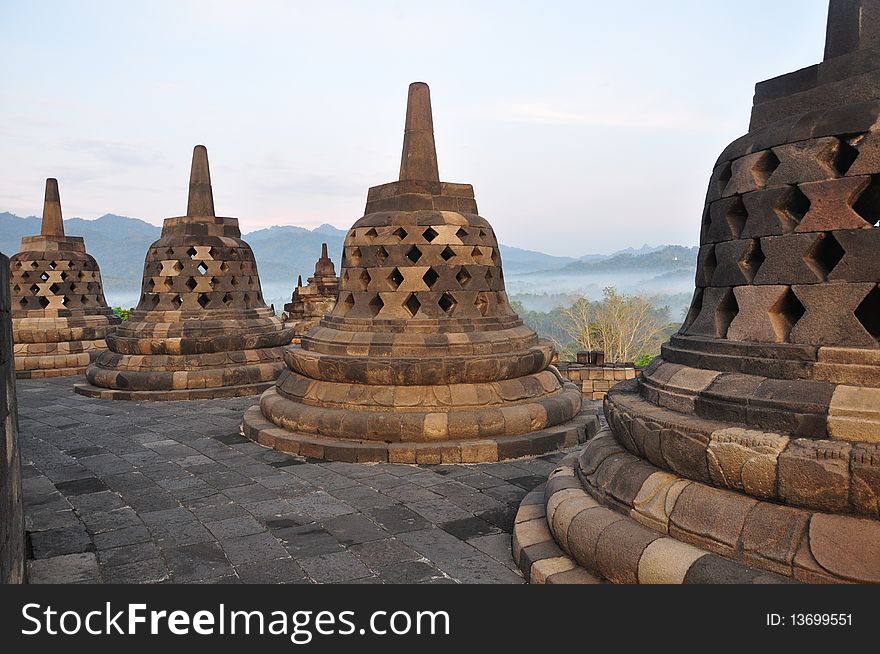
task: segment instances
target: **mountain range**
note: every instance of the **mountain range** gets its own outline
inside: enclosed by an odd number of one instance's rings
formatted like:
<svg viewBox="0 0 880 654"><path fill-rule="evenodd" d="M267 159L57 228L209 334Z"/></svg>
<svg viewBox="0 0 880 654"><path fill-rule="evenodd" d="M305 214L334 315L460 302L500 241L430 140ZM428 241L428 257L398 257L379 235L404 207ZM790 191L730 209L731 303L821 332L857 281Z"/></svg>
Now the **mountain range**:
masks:
<svg viewBox="0 0 880 654"><path fill-rule="evenodd" d="M66 234L85 237L87 250L99 262L109 302L125 303L138 294L142 273L144 256L150 244L159 238L161 228L139 219L111 214L92 220L72 218L64 220ZM330 255L339 270L343 242L347 232L325 224L313 229L289 225L272 227L249 232L243 236L255 252L266 301L278 303L291 293L299 274L304 280L312 274L323 243L327 242ZM552 274L586 275L624 270L648 272L654 275L694 268L697 248L678 246L644 246L638 249L629 248L610 254L589 254L578 258L557 256L510 246L500 245L505 272L513 276ZM10 255L19 250L21 237L40 233L40 219L34 216L22 217L6 212L0 214L0 252ZM121 292L125 299L113 299Z"/></svg>

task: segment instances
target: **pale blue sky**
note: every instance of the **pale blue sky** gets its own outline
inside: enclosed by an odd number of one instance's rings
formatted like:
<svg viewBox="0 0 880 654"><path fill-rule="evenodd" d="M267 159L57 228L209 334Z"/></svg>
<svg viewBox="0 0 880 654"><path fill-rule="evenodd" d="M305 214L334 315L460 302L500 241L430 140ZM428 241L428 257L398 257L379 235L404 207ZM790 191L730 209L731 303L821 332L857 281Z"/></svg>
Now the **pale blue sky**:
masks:
<svg viewBox="0 0 880 654"><path fill-rule="evenodd" d="M217 213L239 217L245 231L276 224L350 226L362 213L368 187L397 179L407 84L418 79L431 84L441 179L474 184L480 211L504 243L568 256L607 251L644 243L697 243L702 202L713 162L726 144L746 131L755 82L818 62L822 58L826 0L500 2L182 1L120 2L0 0L0 153L0 210L24 215L40 213L44 177L59 177L65 216L93 218L110 212L155 222L184 212L191 148L201 142L209 148Z"/></svg>

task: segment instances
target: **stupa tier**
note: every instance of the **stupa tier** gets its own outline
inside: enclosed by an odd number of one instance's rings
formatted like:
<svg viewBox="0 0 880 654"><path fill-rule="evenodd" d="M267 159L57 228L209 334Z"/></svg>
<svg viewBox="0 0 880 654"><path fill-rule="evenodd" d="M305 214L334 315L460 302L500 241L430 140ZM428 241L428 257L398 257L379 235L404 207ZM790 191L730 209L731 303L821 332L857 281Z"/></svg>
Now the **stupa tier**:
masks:
<svg viewBox="0 0 880 654"><path fill-rule="evenodd" d="M65 236L57 179L46 179L45 195L40 235L21 238L21 251L10 259L10 277L15 368L17 378L41 378L81 374L106 346L105 340L116 328L120 321L106 304L98 263L86 252L83 237Z"/></svg>
<svg viewBox="0 0 880 654"><path fill-rule="evenodd" d="M538 508L525 506L514 549L523 569L532 572L541 528L558 547L542 550L569 557L572 567L613 582L880 582L880 258L880 46L876 37L880 19L880 2L831 1L825 62L757 86L751 132L726 147L712 173L703 214L695 296L685 322L640 379L620 383L606 396L605 413L610 425L551 477Z"/></svg>
<svg viewBox="0 0 880 654"><path fill-rule="evenodd" d="M327 244L323 242L321 256L316 262L314 275L307 280L307 284L303 286L301 276L291 298L291 302L284 305L282 317L286 326L292 327L294 331L294 343L299 343L302 335L318 324L321 319L334 308L339 291L339 278L336 274L335 267L328 254Z"/></svg>
<svg viewBox="0 0 880 654"><path fill-rule="evenodd" d="M332 460L425 463L490 461L545 452L582 442L588 430L596 430L596 415L581 412L581 392L549 365L554 349L521 323L507 300L497 239L491 225L478 215L472 186L439 181L429 89L423 82L410 85L399 181L369 189L365 215L352 226L345 239L338 301L330 314L302 338L301 347L285 350L287 369L244 417L243 433L260 443L283 451Z"/></svg>
<svg viewBox="0 0 880 654"><path fill-rule="evenodd" d="M160 239L153 243L146 254L140 302L113 336L107 339L108 347L85 372L88 383L75 386L78 393L107 399L159 400L210 398L256 394L271 386L283 368L282 350L291 340L292 330L284 327L263 299L256 263L250 246L242 240L237 218L215 216L207 153L203 145L194 148L186 216L165 219Z"/></svg>

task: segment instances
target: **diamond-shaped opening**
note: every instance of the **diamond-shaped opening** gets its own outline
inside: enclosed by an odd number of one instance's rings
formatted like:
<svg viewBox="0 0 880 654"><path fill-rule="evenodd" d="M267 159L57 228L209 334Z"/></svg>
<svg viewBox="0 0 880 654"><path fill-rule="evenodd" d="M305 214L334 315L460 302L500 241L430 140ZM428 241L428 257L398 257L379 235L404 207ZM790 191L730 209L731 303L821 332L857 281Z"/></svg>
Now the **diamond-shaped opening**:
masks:
<svg viewBox="0 0 880 654"><path fill-rule="evenodd" d="M360 285L360 290L367 290L369 285L372 280L371 276L366 269L361 269L360 273L357 279Z"/></svg>
<svg viewBox="0 0 880 654"><path fill-rule="evenodd" d="M444 261L448 261L454 257L455 257L455 252L450 246L446 246L440 254Z"/></svg>
<svg viewBox="0 0 880 654"><path fill-rule="evenodd" d="M164 277L163 280L163 284L165 287L166 291L170 291L172 289L173 285L173 281L171 277Z"/></svg>
<svg viewBox="0 0 880 654"><path fill-rule="evenodd" d="M54 294L57 294L60 289L59 285L55 283L53 283L49 288L50 292Z"/></svg>
<svg viewBox="0 0 880 654"><path fill-rule="evenodd" d="M847 140L841 139L836 139L837 143L829 149L825 157L826 163L832 167L842 176L846 174L859 155L859 150L850 143L851 138Z"/></svg>
<svg viewBox="0 0 880 654"><path fill-rule="evenodd" d="M361 251L359 247L353 247L349 253L349 265L355 266L359 265L361 260Z"/></svg>
<svg viewBox="0 0 880 654"><path fill-rule="evenodd" d="M373 317L377 316L384 306L384 303L379 294L377 294L369 301L368 306Z"/></svg>
<svg viewBox="0 0 880 654"><path fill-rule="evenodd" d="M197 268L199 272L203 275L208 271L208 268L204 261L203 261L198 264Z"/></svg>
<svg viewBox="0 0 880 654"><path fill-rule="evenodd" d="M429 289L433 287L433 286L439 278L439 274L432 268L429 268L423 276L423 280Z"/></svg>
<svg viewBox="0 0 880 654"><path fill-rule="evenodd" d="M444 292L441 296L438 302L438 306L442 309L441 310L447 313L451 313L457 303L454 297L450 294Z"/></svg>
<svg viewBox="0 0 880 654"><path fill-rule="evenodd" d="M77 284L73 283L71 283L70 286L70 290L71 292L75 292L77 289Z"/></svg>
<svg viewBox="0 0 880 654"><path fill-rule="evenodd" d="M685 333L696 319L702 310L704 288L696 288L692 301L683 323L679 330L679 333Z"/></svg>
<svg viewBox="0 0 880 654"><path fill-rule="evenodd" d="M180 261L175 261L173 265L172 264L172 269L176 271L177 272L179 272L183 270L183 266Z"/></svg>
<svg viewBox="0 0 880 654"><path fill-rule="evenodd" d="M760 267L766 259L761 248L760 239L755 238L747 245L738 262L738 266L742 271L748 283L752 283Z"/></svg>
<svg viewBox="0 0 880 654"><path fill-rule="evenodd" d="M417 263L422 256L422 252L414 245L406 252L406 257L413 263Z"/></svg>
<svg viewBox="0 0 880 654"><path fill-rule="evenodd" d="M491 254L491 259L494 265L498 266L499 264L500 266L500 255L498 249L494 248L493 247Z"/></svg>
<svg viewBox="0 0 880 654"><path fill-rule="evenodd" d="M15 284L13 287L13 291L16 295L17 294L20 292L21 288L18 284Z"/></svg>
<svg viewBox="0 0 880 654"><path fill-rule="evenodd" d="M223 304L228 306L232 301L232 296L228 293L224 293L222 300Z"/></svg>
<svg viewBox="0 0 880 654"><path fill-rule="evenodd" d="M487 268L485 272L484 277L487 283L491 285L492 279L492 268Z"/></svg>
<svg viewBox="0 0 880 654"><path fill-rule="evenodd" d="M728 209L725 218L730 228L733 240L739 238L748 217L748 213L740 196L736 196Z"/></svg>
<svg viewBox="0 0 880 654"><path fill-rule="evenodd" d="M378 232L375 228L371 228L364 234L366 238L372 241L374 239L378 236Z"/></svg>
<svg viewBox="0 0 880 654"><path fill-rule="evenodd" d="M250 306L250 298L249 294L245 293L242 298L245 306L248 307Z"/></svg>
<svg viewBox="0 0 880 654"><path fill-rule="evenodd" d="M403 305L409 313L411 317L414 317L418 312L421 306L421 304L414 293L410 293Z"/></svg>
<svg viewBox="0 0 880 654"><path fill-rule="evenodd" d="M65 280L69 277L68 276L67 272L63 271L60 274L60 279L63 281L67 281Z"/></svg>
<svg viewBox="0 0 880 654"><path fill-rule="evenodd" d="M765 150L752 167L751 173L756 183L760 188L764 186L769 178L776 169L780 165L780 161L772 150Z"/></svg>
<svg viewBox="0 0 880 654"><path fill-rule="evenodd" d="M210 300L207 294L203 293L199 293L198 296L197 301L203 309L207 308L208 304L209 304Z"/></svg>
<svg viewBox="0 0 880 654"><path fill-rule="evenodd" d="M804 262L816 275L820 281L827 281L829 275L845 255L845 251L831 232L818 235L804 257Z"/></svg>
<svg viewBox="0 0 880 654"><path fill-rule="evenodd" d="M461 227L457 230L456 235L459 239L463 239L467 237L469 233L463 228Z"/></svg>
<svg viewBox="0 0 880 654"><path fill-rule="evenodd" d="M728 288L715 310L715 326L717 338L726 338L728 330L739 311L739 307L732 288Z"/></svg>
<svg viewBox="0 0 880 654"><path fill-rule="evenodd" d="M16 261L14 264L14 268L17 269L21 269L22 265L22 262L20 261Z"/></svg>
<svg viewBox="0 0 880 654"><path fill-rule="evenodd" d="M423 238L429 243L433 241L439 234L431 227L429 227L422 232Z"/></svg>
<svg viewBox="0 0 880 654"><path fill-rule="evenodd" d="M22 307L26 307L28 303L28 302L27 298L22 297L19 301L20 306Z"/></svg>
<svg viewBox="0 0 880 654"><path fill-rule="evenodd" d="M880 289L875 286L862 301L857 308L854 313L856 317L868 333L876 339L880 340Z"/></svg>
<svg viewBox="0 0 880 654"><path fill-rule="evenodd" d="M195 247L190 247L187 251L186 253L190 258L194 260L197 254L197 249L196 251Z"/></svg>
<svg viewBox="0 0 880 654"><path fill-rule="evenodd" d="M731 162L729 161L724 163L717 179L717 183L716 190L719 195L723 194L726 187L732 176L732 171Z"/></svg>
<svg viewBox="0 0 880 654"><path fill-rule="evenodd" d="M354 298L351 292L343 294L340 298L339 302L342 308L342 314L346 313L352 309L354 305Z"/></svg>
<svg viewBox="0 0 880 654"><path fill-rule="evenodd" d="M479 247L475 246L471 252L471 256L476 259L482 256L482 252Z"/></svg>
<svg viewBox="0 0 880 654"><path fill-rule="evenodd" d="M37 261L32 261L30 265L32 269L37 269L39 266L39 262Z"/></svg>
<svg viewBox="0 0 880 654"><path fill-rule="evenodd" d="M183 300L179 294L173 297L171 301L172 306L176 308L181 308L179 307L183 304Z"/></svg>
<svg viewBox="0 0 880 654"><path fill-rule="evenodd" d="M166 252L165 253L168 258L171 258L173 255L174 257L174 249L170 247L166 250Z"/></svg>
<svg viewBox="0 0 880 654"><path fill-rule="evenodd" d="M192 277L189 277L186 282L185 285L192 291L196 288L197 284L196 280Z"/></svg>
<svg viewBox="0 0 880 654"><path fill-rule="evenodd" d="M400 227L393 232L392 231L392 235L399 239L401 241L407 237L408 233L401 227Z"/></svg>
<svg viewBox="0 0 880 654"><path fill-rule="evenodd" d="M49 301L47 297L43 296L44 297L39 297L38 300L39 303L42 308L46 308L49 304Z"/></svg>
<svg viewBox="0 0 880 654"><path fill-rule="evenodd" d="M65 306L67 306L70 301L68 297L66 296L62 296L61 299L61 304Z"/></svg>
<svg viewBox="0 0 880 654"><path fill-rule="evenodd" d="M769 309L769 316L772 327L776 335L776 341L782 343L788 341L791 330L798 321L805 314L805 308L790 288L787 288L773 306Z"/></svg>
<svg viewBox="0 0 880 654"><path fill-rule="evenodd" d="M45 282L46 281L49 279L49 276L47 272L43 271L40 275L40 279Z"/></svg>
<svg viewBox="0 0 880 654"><path fill-rule="evenodd" d="M485 293L482 292L477 294L474 305L483 317L486 315L488 311L489 303Z"/></svg>
<svg viewBox="0 0 880 654"><path fill-rule="evenodd" d="M704 286L711 286L712 280L717 267L717 258L714 245L710 245L704 259L702 268L703 276L702 282Z"/></svg>
<svg viewBox="0 0 880 654"><path fill-rule="evenodd" d="M220 264L220 268L219 268L221 272L225 273L229 271L229 267L225 260Z"/></svg>
<svg viewBox="0 0 880 654"><path fill-rule="evenodd" d="M85 306L91 304L91 302L88 296L84 295L82 295L80 299L80 301L81 305Z"/></svg>
<svg viewBox="0 0 880 654"><path fill-rule="evenodd" d="M209 285L212 289L216 286L217 282L217 280L215 277L211 277L209 281Z"/></svg>
<svg viewBox="0 0 880 654"><path fill-rule="evenodd" d="M155 282L151 277L147 282L146 286L147 286L148 291L152 292L155 287Z"/></svg>
<svg viewBox="0 0 880 654"><path fill-rule="evenodd" d="M57 265L58 264L54 261L51 261L48 265L49 269L54 270L56 269Z"/></svg>
<svg viewBox="0 0 880 654"><path fill-rule="evenodd" d="M387 251L383 246L379 246L376 252L377 259L380 263L384 263L388 259L389 255Z"/></svg>
<svg viewBox="0 0 880 654"><path fill-rule="evenodd" d="M33 284L30 288L30 292L35 295L39 292L40 288L37 284Z"/></svg>
<svg viewBox="0 0 880 654"><path fill-rule="evenodd" d="M398 268L394 268L389 276L389 280L392 286L393 290L397 290L404 280L404 277Z"/></svg>
<svg viewBox="0 0 880 654"><path fill-rule="evenodd" d="M213 247L209 247L208 256L208 258L213 260L214 257L217 252Z"/></svg>
<svg viewBox="0 0 880 654"><path fill-rule="evenodd" d="M880 226L880 176L876 175L872 175L870 182L853 205L853 209L867 222L874 227Z"/></svg>
<svg viewBox="0 0 880 654"><path fill-rule="evenodd" d="M461 287L465 287L472 278L470 274L464 266L462 266L456 275L456 279Z"/></svg>
<svg viewBox="0 0 880 654"><path fill-rule="evenodd" d="M808 197L795 186L791 186L785 193L781 195L778 204L774 209L777 214L780 218L786 231L791 232L803 218L805 214L809 211L811 203Z"/></svg>
<svg viewBox="0 0 880 654"><path fill-rule="evenodd" d="M481 239L485 237L486 235L486 234L485 230L481 229L479 231L479 236Z"/></svg>
<svg viewBox="0 0 880 654"><path fill-rule="evenodd" d="M72 269L76 267L76 263L72 260L68 262L68 268Z"/></svg>

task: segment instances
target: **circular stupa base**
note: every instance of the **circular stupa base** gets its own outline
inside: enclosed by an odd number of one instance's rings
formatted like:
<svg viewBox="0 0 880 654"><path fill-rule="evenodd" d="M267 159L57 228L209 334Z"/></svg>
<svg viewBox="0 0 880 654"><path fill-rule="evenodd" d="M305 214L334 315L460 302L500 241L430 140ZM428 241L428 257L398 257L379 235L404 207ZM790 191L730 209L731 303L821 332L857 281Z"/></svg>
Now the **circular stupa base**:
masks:
<svg viewBox="0 0 880 654"><path fill-rule="evenodd" d="M209 388L202 388L171 390L133 390L111 389L96 386L86 383L74 384L74 391L78 394L91 398L109 400L150 401L172 401L228 398L258 395L274 385L273 381L250 384Z"/></svg>
<svg viewBox="0 0 880 654"><path fill-rule="evenodd" d="M318 435L297 433L279 427L265 418L258 405L247 410L242 423L242 432L244 436L267 447L291 454L332 461L368 463L377 462L419 464L482 463L544 454L585 442L598 430L599 425L596 408L586 408L566 423L522 435L426 442L387 443L374 440L360 440L323 437Z"/></svg>
<svg viewBox="0 0 880 654"><path fill-rule="evenodd" d="M880 582L880 558L863 554L880 535L880 528L874 521L850 516L805 511L716 488L663 471L629 453L617 443L610 429L601 430L580 452L565 458L543 487L525 498L516 519L513 537L513 556L526 578L535 583L572 583L586 573L597 579L618 583L784 583L794 581L810 583Z"/></svg>

